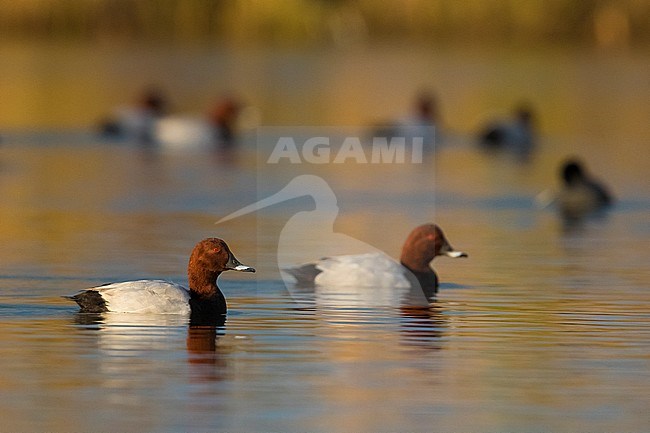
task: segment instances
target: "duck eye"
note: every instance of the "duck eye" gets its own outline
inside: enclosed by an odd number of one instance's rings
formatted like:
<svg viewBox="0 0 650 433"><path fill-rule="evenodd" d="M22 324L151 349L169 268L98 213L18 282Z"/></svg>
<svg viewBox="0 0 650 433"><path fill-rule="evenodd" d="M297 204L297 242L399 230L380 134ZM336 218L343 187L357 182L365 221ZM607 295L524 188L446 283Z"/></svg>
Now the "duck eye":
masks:
<svg viewBox="0 0 650 433"><path fill-rule="evenodd" d="M214 248L213 247L212 252L217 253L221 250L218 248Z"/></svg>

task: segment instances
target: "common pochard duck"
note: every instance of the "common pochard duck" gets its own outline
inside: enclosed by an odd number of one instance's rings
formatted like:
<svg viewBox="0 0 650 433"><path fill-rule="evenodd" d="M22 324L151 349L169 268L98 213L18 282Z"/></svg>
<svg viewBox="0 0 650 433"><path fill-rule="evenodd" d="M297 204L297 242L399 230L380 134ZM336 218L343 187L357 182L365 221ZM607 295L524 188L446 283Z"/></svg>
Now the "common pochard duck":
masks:
<svg viewBox="0 0 650 433"><path fill-rule="evenodd" d="M594 179L588 174L579 160L575 159L569 159L562 165L560 173L563 185L557 196L557 204L560 212L565 219L579 219L589 214L600 211L612 204L613 200L611 195L603 185Z"/></svg>
<svg viewBox="0 0 650 433"><path fill-rule="evenodd" d="M298 285L374 287L408 288L418 284L427 294L434 294L438 286L438 277L430 265L431 261L437 256L443 255L454 258L467 257L466 253L453 249L439 226L432 224L424 224L414 229L407 238L403 246L399 263L383 253L375 253L327 257L314 262L283 269L295 278Z"/></svg>
<svg viewBox="0 0 650 433"><path fill-rule="evenodd" d="M226 314L227 308L225 297L217 285L217 280L222 271L233 270L243 272L255 272L254 268L243 264L236 259L224 240L217 238L207 238L196 244L189 259L188 270L189 289L172 282L160 280L143 280L111 283L86 289L68 298L74 300L81 308L81 312L90 313L116 312L123 313L190 314L191 321L201 321Z"/></svg>
<svg viewBox="0 0 650 433"><path fill-rule="evenodd" d="M515 109L511 120L507 120L494 122L485 127L481 132L479 137L480 143L484 148L491 150L506 150L522 156L526 156L533 150L535 136L534 125L534 114L532 109L524 103Z"/></svg>

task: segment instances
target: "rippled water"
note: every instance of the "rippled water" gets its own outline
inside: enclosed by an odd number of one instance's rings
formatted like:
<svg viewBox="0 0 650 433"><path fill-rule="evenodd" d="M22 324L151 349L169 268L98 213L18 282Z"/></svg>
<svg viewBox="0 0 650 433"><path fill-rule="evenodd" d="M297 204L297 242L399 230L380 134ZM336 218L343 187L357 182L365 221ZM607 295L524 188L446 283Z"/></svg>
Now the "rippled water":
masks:
<svg viewBox="0 0 650 433"><path fill-rule="evenodd" d="M353 431L357 432L430 431L648 431L650 427L650 256L650 201L646 57L572 53L528 55L435 52L391 50L384 56L361 58L354 52L317 55L200 50L182 53L181 62L167 50L135 50L115 60L117 53L40 49L4 48L3 84L10 101L0 109L3 119L22 130L34 122L49 126L85 124L104 110L97 101L120 103L126 82L135 87L160 72L163 84L177 82L181 108L204 96L214 75L251 90L276 122L367 123L405 108L415 83L436 82L450 126L446 140L423 164L276 166L264 163L270 149L254 147L266 137L249 134L238 157L230 162L202 152L161 152L101 142L89 133L50 133L0 132L0 431ZM338 212L332 228L320 223L285 238L294 257L306 260L318 258L306 241L323 230L347 235L396 257L410 229L428 220L440 223L453 246L469 253L469 259L438 258L433 262L443 284L430 309L414 308L394 300L390 291L300 290L285 286L277 269L278 242L289 219L298 212L314 215L315 201L303 196L215 226L215 220L281 189L293 176L306 173L321 176L336 194ZM184 283L188 252L200 238L217 235L227 240L240 261L257 267L258 274L224 274L219 282L229 302L228 322L221 328L189 328L183 316L78 315L76 306L60 296L109 281L156 277ZM543 136L530 162L478 152L468 137L454 134L453 128L467 131L485 107L502 109L525 94L538 98ZM618 202L604 217L566 228L551 209L539 209L533 198L544 189L557 187L557 167L569 153L583 156L594 173L610 186ZM75 93L80 84L90 88L83 96Z"/></svg>
<svg viewBox="0 0 650 433"><path fill-rule="evenodd" d="M0 405L4 414L2 431L506 431L645 431L650 424L648 390L650 386L650 303L648 257L650 194L633 179L642 179L643 161L621 172L616 164L604 170L615 187L620 204L604 218L567 232L552 211L535 208L532 197L555 177L553 167L562 148L550 143L527 165L479 154L469 146L443 148L420 169L331 167L319 173L329 180L340 201L336 229L397 256L403 238L414 225L436 218L454 246L470 253L469 260L437 259L434 263L443 282L437 301L428 309L417 309L348 291L299 291L285 288L277 272L274 243L292 212L314 208L308 199L289 202L215 227L214 220L282 187L282 176L252 163L252 152L246 149L233 167L202 153L143 153L135 147L94 143L35 145L5 143L1 153L0 188L2 192L0 247ZM129 315L85 316L61 296L100 282L143 277L169 278L183 283L188 252L197 239L216 234L227 239L240 260L258 267L258 275L225 275L221 284L229 302L229 316L224 328L188 328L184 317L136 317ZM400 175L401 184L384 186L377 180ZM309 254L296 238L296 254ZM436 200L423 200L429 190Z"/></svg>

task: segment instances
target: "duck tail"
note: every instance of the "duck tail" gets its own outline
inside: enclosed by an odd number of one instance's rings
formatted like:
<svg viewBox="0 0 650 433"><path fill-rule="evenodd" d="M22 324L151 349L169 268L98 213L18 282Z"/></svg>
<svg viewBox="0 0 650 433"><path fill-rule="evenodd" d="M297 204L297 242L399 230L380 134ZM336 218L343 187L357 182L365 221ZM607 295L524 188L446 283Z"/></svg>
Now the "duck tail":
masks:
<svg viewBox="0 0 650 433"><path fill-rule="evenodd" d="M101 313L109 311L106 305L106 302L98 291L92 290L86 290L71 296L62 296L65 298L75 301L80 307L80 312L85 313Z"/></svg>
<svg viewBox="0 0 650 433"><path fill-rule="evenodd" d="M315 277L322 271L318 269L316 263L308 263L293 267L282 268L282 270L290 275L296 279L296 284L302 286L307 286L314 285Z"/></svg>

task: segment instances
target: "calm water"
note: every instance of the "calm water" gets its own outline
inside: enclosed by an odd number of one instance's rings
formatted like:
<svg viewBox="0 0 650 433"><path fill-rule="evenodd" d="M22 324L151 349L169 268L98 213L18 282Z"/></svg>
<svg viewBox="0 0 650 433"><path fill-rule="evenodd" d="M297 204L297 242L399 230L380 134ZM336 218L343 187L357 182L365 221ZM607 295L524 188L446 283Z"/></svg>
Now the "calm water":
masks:
<svg viewBox="0 0 650 433"><path fill-rule="evenodd" d="M333 165L281 169L263 163L269 148L255 149L255 136L248 136L238 159L227 163L210 154L191 152L145 152L135 146L104 144L85 134L11 135L0 146L0 388L1 431L203 431L647 431L650 426L650 295L649 286L650 196L647 141L628 138L642 135L641 125L615 146L584 135L544 136L534 157L526 163L476 152L467 137L458 136L419 165ZM339 210L334 229L396 256L410 228L432 219L443 227L452 245L469 253L469 260L436 259L434 263L443 283L436 302L428 310L414 309L357 290L304 292L285 287L277 270L277 244L284 226L294 213L315 209L310 198L295 199L216 226L215 220L280 189L292 176L305 172L322 176L336 194ZM215 234L226 239L239 259L258 268L258 274L224 274L220 284L229 302L229 316L224 328L189 329L183 317L83 316L61 296L101 282L155 276L184 283L187 257L196 240ZM556 186L557 165L568 153L585 155L590 168L611 187L619 202L605 217L567 231L552 210L536 208L534 198L541 190ZM297 257L314 258L303 241L311 232L288 238ZM604 102L611 95L606 91L592 97Z"/></svg>

